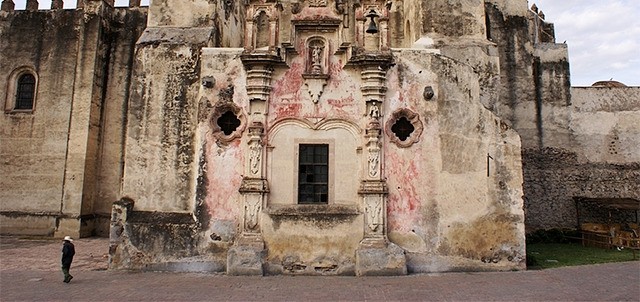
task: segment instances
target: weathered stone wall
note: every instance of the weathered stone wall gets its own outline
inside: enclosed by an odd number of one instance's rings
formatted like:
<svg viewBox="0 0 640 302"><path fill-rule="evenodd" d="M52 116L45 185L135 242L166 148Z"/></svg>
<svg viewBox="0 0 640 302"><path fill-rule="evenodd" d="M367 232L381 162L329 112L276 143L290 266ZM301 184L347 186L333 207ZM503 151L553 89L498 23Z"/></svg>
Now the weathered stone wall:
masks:
<svg viewBox="0 0 640 302"><path fill-rule="evenodd" d="M423 0L419 9L421 13L422 36L427 36L435 40L437 45L443 43L447 43L456 38L485 38L485 29L483 0Z"/></svg>
<svg viewBox="0 0 640 302"><path fill-rule="evenodd" d="M576 209L573 196L621 196L610 192L615 186L627 187L635 172L633 167L604 165L600 161L584 158L581 153L590 153L593 147L578 142L593 140L592 131L575 123L588 115L577 114L584 110L572 98L583 98L585 95L574 95L570 88L568 45L555 43L553 24L547 23L537 9L532 10L503 1L485 1L489 39L497 44L500 56L500 97L485 105L513 126L522 138L525 207L527 232L554 227L576 228ZM599 127L599 123L591 123L595 127ZM629 135L634 132L625 132Z"/></svg>
<svg viewBox="0 0 640 302"><path fill-rule="evenodd" d="M571 92L572 108L570 128L574 136L575 144L572 149L578 154L580 161L613 164L627 164L640 162L640 153L638 149L640 145L640 87L611 88L605 87L572 87Z"/></svg>
<svg viewBox="0 0 640 302"><path fill-rule="evenodd" d="M128 89L126 80L128 55L120 56L130 48L144 26L145 10L113 10L97 1L83 10L67 10L2 12L2 40L9 43L2 43L1 78L11 81L10 73L18 68L27 67L35 72L37 79L36 103L33 112L17 112L5 111L1 120L4 129L1 155L4 159L3 172L2 209L3 232L84 236L94 234L101 226L101 233L106 234L111 203L118 192L120 172L109 173L119 170L120 160L118 153L122 150L121 131L103 124L113 125L113 110L104 106L108 99L121 104L115 111L116 123L121 124L123 98L108 96L107 87L113 88L112 93ZM6 91L12 86L5 82L0 87L3 98L14 98L14 91ZM116 160L101 162L102 156L108 157L115 154ZM100 196L99 190L110 192ZM108 145L106 149L101 145L103 141Z"/></svg>
<svg viewBox="0 0 640 302"><path fill-rule="evenodd" d="M222 47L242 47L244 40L244 26L245 4L241 1L220 1L198 0L185 1L177 0L162 0L150 2L148 28L175 28L173 29L206 28L211 33L212 39L209 46Z"/></svg>
<svg viewBox="0 0 640 302"><path fill-rule="evenodd" d="M521 200L524 191L527 231L553 227L576 227L574 197L638 197L638 88L570 88L567 45L555 43L554 27L522 0L372 1L364 4L359 1L187 1L165 0L151 3L147 27L146 8L115 8L107 1L88 1L82 9L0 13L0 79L9 79L16 68L26 67L38 73L37 105L33 113L6 112L1 119L0 153L2 172L0 202L2 232L71 235L107 234L108 212L115 214L111 227L112 267L220 271L245 260L257 261L252 273L347 274L375 273L377 260L388 259L397 267L379 269L384 273L517 269L524 268L524 220ZM331 147L332 183L328 205L311 208L296 204L296 146L302 142L326 143ZM402 116L412 119L414 137L400 140L390 127ZM221 134L220 116L231 111L241 123L231 134ZM376 11L377 32L367 32L369 9ZM373 202L386 203L383 214L371 214ZM393 256L375 256L375 241ZM11 96L10 85L0 85L0 97Z"/></svg>
<svg viewBox="0 0 640 302"><path fill-rule="evenodd" d="M103 42L101 55L104 61L100 87L102 103L100 119L96 122L101 125L101 130L97 134L100 139L96 156L98 160L96 168L96 197L93 207L92 212L96 220L94 233L99 236L109 236L109 225L112 203L120 198L121 183L124 171L124 150L126 122L126 115L128 110L129 94L132 88L132 72L134 61L135 44L146 26L147 8L115 8L110 15L110 23L107 30L103 31Z"/></svg>
<svg viewBox="0 0 640 302"><path fill-rule="evenodd" d="M2 159L0 185L2 189L0 195L0 206L2 210L2 233L52 234L55 232L57 218L61 215L61 207L70 116L78 52L78 40L82 33L79 22L84 14L80 11L58 11L54 12L29 12L1 13L0 74L0 95L4 104L8 99L15 97L15 91L7 91L11 73L22 66L31 67L37 74L37 87L34 113L17 113L5 112L0 118L0 127L2 131L0 155Z"/></svg>
<svg viewBox="0 0 640 302"><path fill-rule="evenodd" d="M524 268L524 217L522 211L520 145L519 136L503 122L485 109L479 101L480 95L479 77L470 67L441 56L425 56L423 52L406 50L398 53L397 67L390 71L390 108L406 106L419 113L424 124L423 136L417 144L406 149L390 144L386 146L385 170L389 188L389 238L406 250L409 272L449 271L453 270L512 269ZM420 95L426 84L434 85L436 99L429 101Z"/></svg>
<svg viewBox="0 0 640 302"><path fill-rule="evenodd" d="M122 195L135 200L136 210L170 212L186 212L194 210L195 189L198 167L196 155L197 95L200 82L198 78L200 60L199 55L199 45L163 43L159 45L148 43L144 34L136 51L133 83L127 115L126 149Z"/></svg>
<svg viewBox="0 0 640 302"><path fill-rule="evenodd" d="M572 96L572 104L567 109L568 120L566 127L569 137L561 144L542 149L528 149L523 155L525 178L525 190L528 231L552 228L576 228L578 223L574 197L607 198L640 198L640 155L637 148L640 142L640 91L639 87L618 88L596 87L574 87L571 92Z"/></svg>

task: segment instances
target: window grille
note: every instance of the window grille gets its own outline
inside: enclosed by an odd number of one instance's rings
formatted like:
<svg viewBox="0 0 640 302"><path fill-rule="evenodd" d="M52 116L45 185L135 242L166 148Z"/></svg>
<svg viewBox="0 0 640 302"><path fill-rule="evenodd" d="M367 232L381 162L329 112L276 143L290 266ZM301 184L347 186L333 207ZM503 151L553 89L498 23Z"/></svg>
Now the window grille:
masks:
<svg viewBox="0 0 640 302"><path fill-rule="evenodd" d="M15 110L29 110L33 109L34 98L35 94L35 86L36 82L35 77L31 74L25 74L20 76L17 82L17 86L15 106Z"/></svg>
<svg viewBox="0 0 640 302"><path fill-rule="evenodd" d="M298 204L328 204L329 165L329 144L300 144L299 149L298 174Z"/></svg>

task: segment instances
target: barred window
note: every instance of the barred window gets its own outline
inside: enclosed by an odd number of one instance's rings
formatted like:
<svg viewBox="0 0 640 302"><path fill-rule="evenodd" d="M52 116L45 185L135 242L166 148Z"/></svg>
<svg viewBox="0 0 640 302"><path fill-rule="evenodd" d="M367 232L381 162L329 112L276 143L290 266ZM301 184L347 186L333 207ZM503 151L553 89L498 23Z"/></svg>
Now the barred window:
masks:
<svg viewBox="0 0 640 302"><path fill-rule="evenodd" d="M15 106L15 110L29 110L33 109L34 100L35 94L35 88L36 80L34 75L28 73L21 75L18 79L17 84Z"/></svg>
<svg viewBox="0 0 640 302"><path fill-rule="evenodd" d="M298 204L327 204L329 192L329 144L299 144L299 150L298 173Z"/></svg>

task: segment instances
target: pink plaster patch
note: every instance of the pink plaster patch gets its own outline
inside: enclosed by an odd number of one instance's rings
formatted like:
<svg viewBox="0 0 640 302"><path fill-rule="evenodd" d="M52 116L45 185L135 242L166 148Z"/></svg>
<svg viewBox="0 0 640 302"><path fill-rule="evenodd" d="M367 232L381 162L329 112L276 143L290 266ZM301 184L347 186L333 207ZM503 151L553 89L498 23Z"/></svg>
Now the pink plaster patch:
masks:
<svg viewBox="0 0 640 302"><path fill-rule="evenodd" d="M423 186L422 180L418 172L419 168L416 163L420 161L419 157L420 151L414 153L415 157L411 159L402 156L396 152L387 152L387 157L385 163L385 170L387 174L390 187L388 201L388 217L390 229L406 231L410 230L415 223L420 217L419 207L421 202L418 187Z"/></svg>
<svg viewBox="0 0 640 302"><path fill-rule="evenodd" d="M300 103L289 103L291 104L286 104L275 106L275 115L273 119L276 120L283 118L290 117L296 117L300 116L300 112L302 108L302 104Z"/></svg>
<svg viewBox="0 0 640 302"><path fill-rule="evenodd" d="M275 81L272 86L272 93L273 99L277 102L281 97L289 95L294 95L298 96L301 89L304 83L303 81L302 74L304 68L303 64L297 63L292 63L291 67L286 71L283 77Z"/></svg>
<svg viewBox="0 0 640 302"><path fill-rule="evenodd" d="M220 147L210 138L208 138L206 154L207 160L207 192L206 201L212 219L229 220L236 220L238 216L239 204L242 200L238 191L242 180L242 176L238 171L242 171L242 164L244 160L240 146L240 140L235 140L228 146L224 147Z"/></svg>
<svg viewBox="0 0 640 302"><path fill-rule="evenodd" d="M349 96L349 97L341 99L331 99L327 100L327 103L333 107L342 108L346 106L351 106L355 103L352 95Z"/></svg>

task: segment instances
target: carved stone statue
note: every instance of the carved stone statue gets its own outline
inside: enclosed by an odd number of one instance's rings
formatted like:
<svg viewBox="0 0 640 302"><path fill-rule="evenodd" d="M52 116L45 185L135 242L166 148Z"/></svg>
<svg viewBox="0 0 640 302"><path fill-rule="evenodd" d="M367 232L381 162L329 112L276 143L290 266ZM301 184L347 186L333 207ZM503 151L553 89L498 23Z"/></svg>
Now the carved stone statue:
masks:
<svg viewBox="0 0 640 302"><path fill-rule="evenodd" d="M374 119L378 119L380 116L380 112L376 102L373 102L373 103L370 107L368 115L372 118Z"/></svg>
<svg viewBox="0 0 640 302"><path fill-rule="evenodd" d="M314 74L320 74L322 71L322 56L323 48L325 47L319 46L312 46L311 49L311 72Z"/></svg>

